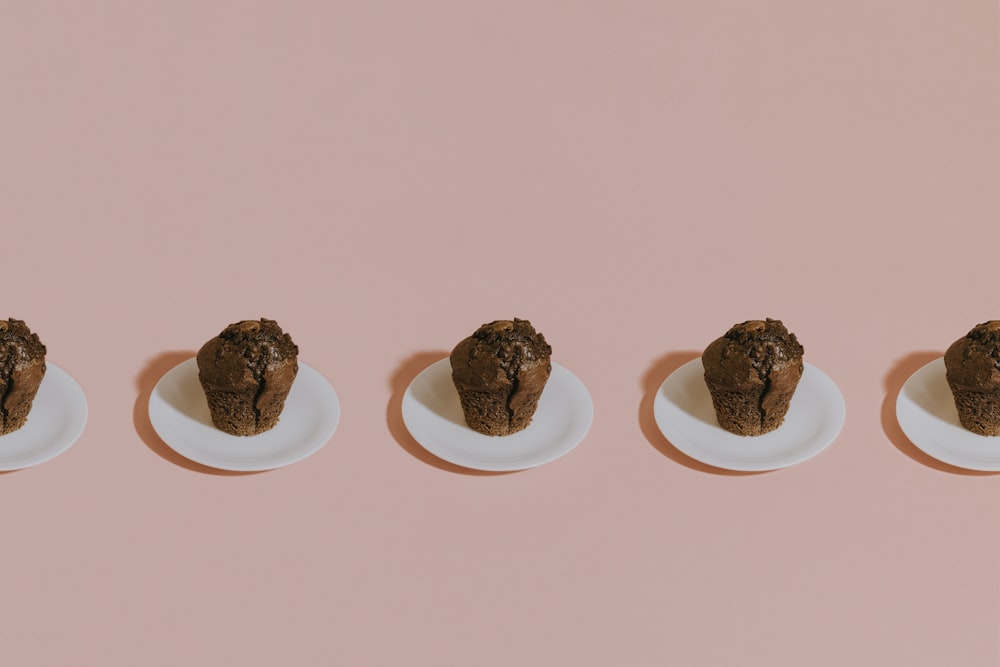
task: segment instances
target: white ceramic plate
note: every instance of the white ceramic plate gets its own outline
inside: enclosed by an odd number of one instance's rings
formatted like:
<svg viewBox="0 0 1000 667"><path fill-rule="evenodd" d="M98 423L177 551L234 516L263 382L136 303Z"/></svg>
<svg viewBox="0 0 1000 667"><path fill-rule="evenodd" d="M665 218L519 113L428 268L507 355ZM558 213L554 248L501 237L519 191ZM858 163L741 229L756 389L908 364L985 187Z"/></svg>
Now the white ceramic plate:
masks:
<svg viewBox="0 0 1000 667"><path fill-rule="evenodd" d="M981 471L1000 471L1000 437L980 435L967 430L961 426L953 397L947 383L943 358L939 358L921 367L904 384L897 398L896 413L901 429L915 446L937 460L962 468Z"/></svg>
<svg viewBox="0 0 1000 667"><path fill-rule="evenodd" d="M822 451L836 438L844 422L846 412L844 400L835 383L820 370L808 363L804 363L804 372L794 394L783 424L776 430L759 436L741 436L726 431L719 425L708 389L705 383L702 361L698 358L687 363L671 374L660 387L654 399L654 415L660 431L678 450L699 461L719 468L741 471L762 471L783 468L805 461Z"/></svg>
<svg viewBox="0 0 1000 667"><path fill-rule="evenodd" d="M213 425L205 395L199 381L196 359L192 358L173 368L162 377L152 392L149 403L149 415L154 430L169 447L186 458L210 467L234 471L258 471L274 469L302 460L320 449L333 435L340 419L340 405L335 391L321 374L301 362L278 423L273 429L255 436L236 436L224 432Z"/></svg>
<svg viewBox="0 0 1000 667"><path fill-rule="evenodd" d="M69 374L51 362L46 361L46 373L35 397L26 423L22 428L0 437L0 471L16 470L39 464L49 460L69 449L78 439L82 433L88 418L88 405L81 387Z"/></svg>
<svg viewBox="0 0 1000 667"><path fill-rule="evenodd" d="M567 369L555 363L530 425L521 432L505 436L488 436L474 431L466 424L457 391L453 384L449 359L445 358L429 366L415 378L405 392L402 402L402 417L410 433L428 451L442 459L466 468L490 471L514 471L538 466L559 458L573 449L587 435L593 419L593 404L588 391L581 381Z"/></svg>

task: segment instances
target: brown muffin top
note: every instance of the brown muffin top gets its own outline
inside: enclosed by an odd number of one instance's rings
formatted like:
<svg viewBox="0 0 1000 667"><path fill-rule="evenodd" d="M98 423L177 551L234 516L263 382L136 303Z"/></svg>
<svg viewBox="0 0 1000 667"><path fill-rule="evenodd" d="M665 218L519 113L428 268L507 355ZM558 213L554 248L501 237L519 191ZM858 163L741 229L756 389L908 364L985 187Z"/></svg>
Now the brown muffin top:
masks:
<svg viewBox="0 0 1000 667"><path fill-rule="evenodd" d="M947 381L953 386L969 390L988 390L1000 387L1000 319L979 324L949 347L944 356Z"/></svg>
<svg viewBox="0 0 1000 667"><path fill-rule="evenodd" d="M31 364L44 359L47 350L36 334L32 333L24 321L11 318L5 321L0 319L0 378L9 378L14 371L22 369Z"/></svg>
<svg viewBox="0 0 1000 667"><path fill-rule="evenodd" d="M455 347L450 357L455 382L467 385L478 386L484 389L494 389L509 385L516 380L519 374L543 366L550 367L551 347L540 333L536 332L529 321L516 318L512 320L499 320L483 325Z"/></svg>
<svg viewBox="0 0 1000 667"><path fill-rule="evenodd" d="M706 380L714 384L737 389L751 389L767 383L787 381L797 383L802 372L804 348L779 320L768 318L764 321L753 320L734 325L725 335L712 342L706 349L702 357Z"/></svg>
<svg viewBox="0 0 1000 667"><path fill-rule="evenodd" d="M256 384L262 380L265 374L297 362L298 348L288 334L284 333L276 321L262 318L258 321L247 320L231 324L217 336L204 344L197 356L200 379L204 383L218 386Z"/></svg>

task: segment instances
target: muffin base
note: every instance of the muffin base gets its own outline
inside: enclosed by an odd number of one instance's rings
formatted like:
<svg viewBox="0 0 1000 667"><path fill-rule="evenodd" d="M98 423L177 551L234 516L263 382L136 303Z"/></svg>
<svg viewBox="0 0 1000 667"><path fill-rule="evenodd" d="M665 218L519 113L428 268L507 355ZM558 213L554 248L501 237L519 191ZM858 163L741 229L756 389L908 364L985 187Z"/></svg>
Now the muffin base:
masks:
<svg viewBox="0 0 1000 667"><path fill-rule="evenodd" d="M14 406L6 415L0 418L0 435L4 435L18 430L26 424L28 415L32 406L32 401L21 401L18 405Z"/></svg>
<svg viewBox="0 0 1000 667"><path fill-rule="evenodd" d="M45 364L37 364L28 367L21 371L16 371L6 380L0 379L0 435L4 435L18 430L26 424L33 402L45 373Z"/></svg>
<svg viewBox="0 0 1000 667"><path fill-rule="evenodd" d="M516 407L509 406L510 395L506 392L476 390L463 387L456 387L467 425L477 432L493 436L505 436L524 430L531 422L542 392L524 394L520 396Z"/></svg>
<svg viewBox="0 0 1000 667"><path fill-rule="evenodd" d="M965 429L978 434L988 436L1000 436L1000 390L988 391L976 391L964 390L951 387L960 422Z"/></svg>
<svg viewBox="0 0 1000 667"><path fill-rule="evenodd" d="M727 431L741 436L757 436L776 430L783 422L788 410L794 390L790 392L737 391L721 388L707 383L714 407L720 426Z"/></svg>
<svg viewBox="0 0 1000 667"><path fill-rule="evenodd" d="M229 434L241 436L252 436L271 430L278 423L288 392L273 395L273 399L259 409L255 404L257 397L256 393L221 390L203 387L207 400L213 423L219 429Z"/></svg>

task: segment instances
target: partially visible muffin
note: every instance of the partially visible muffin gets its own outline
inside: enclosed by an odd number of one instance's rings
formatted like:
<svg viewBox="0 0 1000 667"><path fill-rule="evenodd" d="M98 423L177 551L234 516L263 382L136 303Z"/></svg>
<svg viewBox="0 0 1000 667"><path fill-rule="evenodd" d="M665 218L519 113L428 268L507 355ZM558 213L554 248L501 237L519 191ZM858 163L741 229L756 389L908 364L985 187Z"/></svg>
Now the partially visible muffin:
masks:
<svg viewBox="0 0 1000 667"><path fill-rule="evenodd" d="M992 436L1000 435L1000 321L989 321L977 325L965 336L957 340L948 348L944 357L947 381L953 396L961 425L968 430L981 435Z"/></svg>
<svg viewBox="0 0 1000 667"><path fill-rule="evenodd" d="M487 435L502 436L519 432L529 425L536 410L538 402L551 372L551 348L542 334L536 332L529 321L515 318L514 320L500 320L483 325L455 347L450 356L453 381L458 393L467 424L474 430Z"/></svg>
<svg viewBox="0 0 1000 667"><path fill-rule="evenodd" d="M197 361L200 382L205 392L213 422L220 429L233 435L250 436L268 431L277 424L298 369L297 359L298 349L288 334L284 333L276 321L262 318L258 321L248 320L231 324L216 337L208 341L198 352Z"/></svg>
<svg viewBox="0 0 1000 667"><path fill-rule="evenodd" d="M23 320L9 319L5 321L0 320L0 436L20 429L25 425L35 397L46 371L45 357L46 349L36 334L32 333Z"/></svg>
<svg viewBox="0 0 1000 667"><path fill-rule="evenodd" d="M712 342L703 353L704 375L720 425L726 430L739 435L756 436L775 430L782 424L803 371L803 347L779 320L768 318L764 321L753 320L734 325L725 335Z"/></svg>

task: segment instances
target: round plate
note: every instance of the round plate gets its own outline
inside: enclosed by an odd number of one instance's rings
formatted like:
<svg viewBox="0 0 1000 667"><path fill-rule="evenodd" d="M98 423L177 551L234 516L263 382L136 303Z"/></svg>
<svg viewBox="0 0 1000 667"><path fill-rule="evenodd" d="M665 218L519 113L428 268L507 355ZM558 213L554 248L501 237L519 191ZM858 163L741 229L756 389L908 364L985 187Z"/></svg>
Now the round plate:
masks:
<svg viewBox="0 0 1000 667"><path fill-rule="evenodd" d="M897 419L903 432L916 447L937 460L962 468L980 471L1000 471L1000 437L976 434L961 426L954 400L946 379L943 356L925 365L915 372L904 384L897 398L896 407Z"/></svg>
<svg viewBox="0 0 1000 667"><path fill-rule="evenodd" d="M805 461L825 449L837 436L844 422L846 413L844 400L835 383L819 369L807 362L782 425L774 431L758 436L741 436L726 431L719 425L708 389L705 383L702 361L698 358L687 363L670 375L661 386L654 399L654 415L660 431L678 450L699 461L719 468L741 471L762 471L783 468Z"/></svg>
<svg viewBox="0 0 1000 667"><path fill-rule="evenodd" d="M26 423L22 428L0 437L0 472L20 469L48 461L70 448L80 437L87 421L88 407L84 393L78 383L66 372L51 362L46 361L46 372L34 400Z"/></svg>
<svg viewBox="0 0 1000 667"><path fill-rule="evenodd" d="M593 419L593 404L588 391L581 381L567 369L555 363L530 425L520 432L505 436L488 436L472 430L466 423L457 392L452 381L450 361L446 358L429 366L415 378L405 392L402 402L402 417L410 433L428 451L442 459L467 468L490 471L514 471L538 466L559 458L574 448L587 435Z"/></svg>
<svg viewBox="0 0 1000 667"><path fill-rule="evenodd" d="M196 358L192 358L173 368L162 377L152 392L149 403L150 421L155 431L171 449L191 460L215 468L234 471L258 471L274 469L302 460L320 449L334 433L340 419L340 405L335 391L321 374L301 362L278 423L273 429L255 436L236 436L223 432L212 423L206 397L199 381Z"/></svg>

